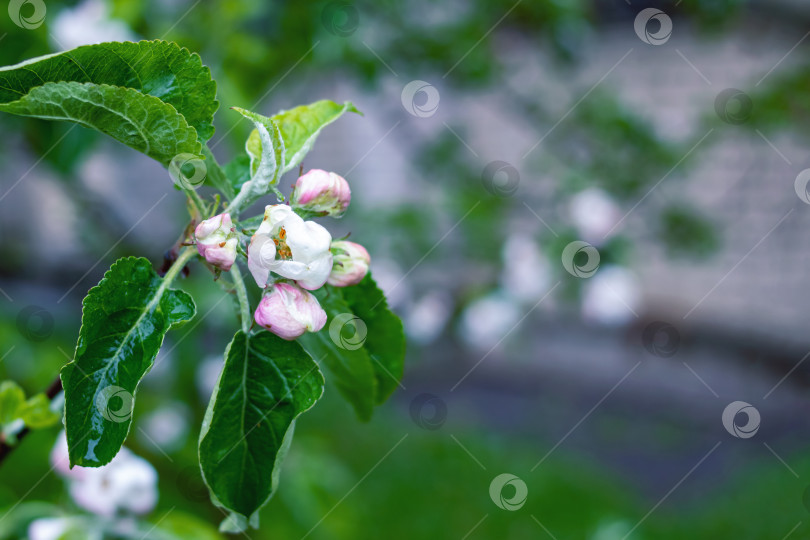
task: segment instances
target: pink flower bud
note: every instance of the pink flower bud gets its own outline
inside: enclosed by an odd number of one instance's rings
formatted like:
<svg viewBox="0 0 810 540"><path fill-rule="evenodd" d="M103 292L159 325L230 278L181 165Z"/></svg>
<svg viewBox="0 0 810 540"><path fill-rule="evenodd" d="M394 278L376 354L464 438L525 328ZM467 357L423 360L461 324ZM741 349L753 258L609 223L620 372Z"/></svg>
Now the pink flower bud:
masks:
<svg viewBox="0 0 810 540"><path fill-rule="evenodd" d="M296 208L311 212L322 216L341 217L349 205L351 198L351 190L346 180L335 173L314 168L298 178L291 196L291 205Z"/></svg>
<svg viewBox="0 0 810 540"><path fill-rule="evenodd" d="M359 244L347 241L336 241L331 244L330 250L333 255L333 266L327 281L330 285L341 287L354 285L360 282L365 276L369 270L370 257L366 249Z"/></svg>
<svg viewBox="0 0 810 540"><path fill-rule="evenodd" d="M195 229L195 235L198 251L209 263L226 271L230 269L236 259L238 238L234 230L230 215L226 212L201 222Z"/></svg>
<svg viewBox="0 0 810 540"><path fill-rule="evenodd" d="M292 340L300 336L307 331L316 332L323 328L327 319L327 315L313 295L300 287L283 282L273 284L260 302L254 314L256 323L284 339Z"/></svg>

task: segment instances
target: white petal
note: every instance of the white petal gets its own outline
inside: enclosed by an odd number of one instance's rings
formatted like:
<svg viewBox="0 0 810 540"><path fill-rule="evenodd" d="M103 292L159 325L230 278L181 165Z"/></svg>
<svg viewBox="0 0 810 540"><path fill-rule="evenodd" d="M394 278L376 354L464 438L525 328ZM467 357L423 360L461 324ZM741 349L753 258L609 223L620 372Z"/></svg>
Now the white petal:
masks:
<svg viewBox="0 0 810 540"><path fill-rule="evenodd" d="M275 261L276 250L274 242L269 236L257 234L252 237L248 250L248 267L258 286L264 288L267 282L271 268Z"/></svg>
<svg viewBox="0 0 810 540"><path fill-rule="evenodd" d="M305 276L296 281L302 288L310 290L315 290L323 286L332 270L332 254L327 251L314 261L307 265L308 271Z"/></svg>
<svg viewBox="0 0 810 540"><path fill-rule="evenodd" d="M288 236L286 241L292 253L293 259L308 263L313 261L327 253L331 243L331 235L324 227L312 221L303 222L292 231L288 230Z"/></svg>
<svg viewBox="0 0 810 540"><path fill-rule="evenodd" d="M291 260L282 260L280 261L276 261L268 267L270 270L286 278L296 280L305 278L309 272L308 266L302 262Z"/></svg>
<svg viewBox="0 0 810 540"><path fill-rule="evenodd" d="M264 235L269 234L273 234L278 228L279 224L291 215L291 214L296 216L290 206L277 204L279 205L267 205L265 208L264 219L256 231L256 234L260 234Z"/></svg>
<svg viewBox="0 0 810 540"><path fill-rule="evenodd" d="M266 207L265 218L274 229L284 221L297 218L299 220L304 221L296 214L295 214L291 207L287 205L271 205Z"/></svg>

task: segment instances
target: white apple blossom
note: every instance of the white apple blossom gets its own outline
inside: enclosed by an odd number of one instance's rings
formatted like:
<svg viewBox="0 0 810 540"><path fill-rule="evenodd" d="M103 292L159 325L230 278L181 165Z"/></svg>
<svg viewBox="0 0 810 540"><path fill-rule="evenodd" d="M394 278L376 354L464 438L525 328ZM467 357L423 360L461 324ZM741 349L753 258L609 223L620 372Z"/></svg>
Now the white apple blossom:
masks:
<svg viewBox="0 0 810 540"><path fill-rule="evenodd" d="M312 290L320 288L326 281L332 269L332 255L330 251L331 235L324 227L312 221L304 221L289 205L278 204L266 206L264 219L252 238L248 251L248 267L258 285L265 288L271 272L295 281L302 288Z"/></svg>

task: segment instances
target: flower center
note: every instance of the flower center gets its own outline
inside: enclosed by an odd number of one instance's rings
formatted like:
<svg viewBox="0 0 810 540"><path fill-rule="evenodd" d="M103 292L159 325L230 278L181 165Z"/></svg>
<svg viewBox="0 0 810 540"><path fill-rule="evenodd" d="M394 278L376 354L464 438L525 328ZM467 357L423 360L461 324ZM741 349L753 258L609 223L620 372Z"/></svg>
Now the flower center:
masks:
<svg viewBox="0 0 810 540"><path fill-rule="evenodd" d="M292 260L292 255L291 250L286 242L286 231L283 226L279 228L278 237L273 237L273 241L276 247L277 253L280 259L285 260Z"/></svg>

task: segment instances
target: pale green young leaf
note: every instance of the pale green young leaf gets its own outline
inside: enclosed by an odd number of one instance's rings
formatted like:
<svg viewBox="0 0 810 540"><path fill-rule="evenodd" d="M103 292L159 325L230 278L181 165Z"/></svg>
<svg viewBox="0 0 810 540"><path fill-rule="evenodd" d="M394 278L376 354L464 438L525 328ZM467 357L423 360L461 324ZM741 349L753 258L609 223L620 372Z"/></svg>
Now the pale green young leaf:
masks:
<svg viewBox="0 0 810 540"><path fill-rule="evenodd" d="M7 425L19 418L19 409L24 405L25 399L25 392L16 382L8 380L0 383L0 427Z"/></svg>
<svg viewBox="0 0 810 540"><path fill-rule="evenodd" d="M50 409L51 404L45 393L39 393L28 399L18 410L18 414L28 428L39 429L53 426L61 420L61 414Z"/></svg>
<svg viewBox="0 0 810 540"><path fill-rule="evenodd" d="M251 161L250 165L251 179L243 185L242 189L250 189L246 197L248 202L265 194L278 183L285 157L285 145L278 124L271 119L264 116L238 107L232 108L254 123L259 144L252 143L249 138L246 144L246 149Z"/></svg>
<svg viewBox="0 0 810 540"><path fill-rule="evenodd" d="M311 149L317 137L323 128L336 120L347 111L362 114L351 102L339 104L329 100L322 100L306 105L299 106L289 110L282 111L270 118L278 124L286 150L286 156L280 174L287 172L303 161L304 157ZM260 155L262 150L262 143L258 131L254 130L250 135L246 144L249 153Z"/></svg>

